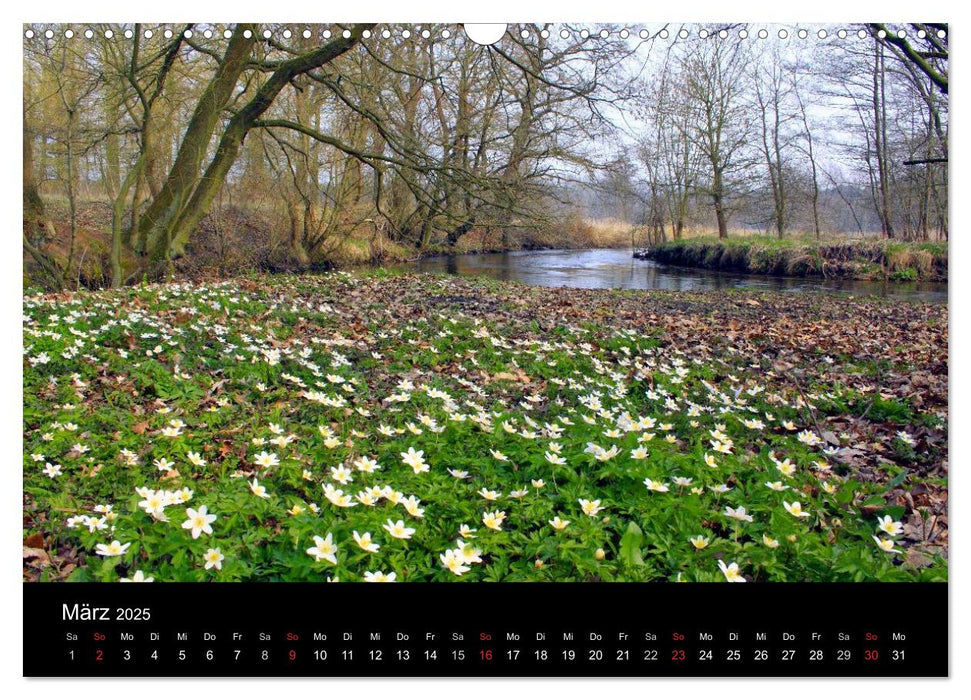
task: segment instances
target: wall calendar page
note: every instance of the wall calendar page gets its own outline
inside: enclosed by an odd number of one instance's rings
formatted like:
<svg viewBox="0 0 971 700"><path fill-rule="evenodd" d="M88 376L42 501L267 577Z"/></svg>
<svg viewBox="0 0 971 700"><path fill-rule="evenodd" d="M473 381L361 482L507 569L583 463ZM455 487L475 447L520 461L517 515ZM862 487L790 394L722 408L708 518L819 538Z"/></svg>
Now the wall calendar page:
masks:
<svg viewBox="0 0 971 700"><path fill-rule="evenodd" d="M949 26L945 23L74 23L22 24L22 569L24 677L948 677L949 673Z"/></svg>

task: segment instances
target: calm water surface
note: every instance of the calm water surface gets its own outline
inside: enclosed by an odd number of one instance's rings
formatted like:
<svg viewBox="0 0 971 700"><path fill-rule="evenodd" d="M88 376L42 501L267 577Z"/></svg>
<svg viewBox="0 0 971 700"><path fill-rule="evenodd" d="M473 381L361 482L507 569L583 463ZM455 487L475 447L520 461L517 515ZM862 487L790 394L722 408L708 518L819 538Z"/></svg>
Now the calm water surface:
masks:
<svg viewBox="0 0 971 700"><path fill-rule="evenodd" d="M408 269L468 276L489 276L497 279L519 281L533 286L592 288L650 289L688 291L703 291L725 289L740 289L795 292L835 292L861 296L872 295L922 301L947 302L947 283L925 283L772 277L671 266L633 258L629 249L594 249L589 250L515 251L503 253L458 255L427 258L410 264Z"/></svg>

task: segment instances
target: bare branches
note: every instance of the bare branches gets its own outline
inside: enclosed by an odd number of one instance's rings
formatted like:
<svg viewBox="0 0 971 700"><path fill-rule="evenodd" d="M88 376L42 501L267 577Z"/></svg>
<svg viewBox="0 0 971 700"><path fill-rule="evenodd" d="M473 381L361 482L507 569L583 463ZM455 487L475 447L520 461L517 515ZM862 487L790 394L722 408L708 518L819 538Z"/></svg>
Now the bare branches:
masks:
<svg viewBox="0 0 971 700"><path fill-rule="evenodd" d="M192 253L197 228L211 208L231 208L283 222L288 234L274 243L305 264L348 239L374 242L376 237L420 249L458 244L464 235L489 236L504 248L536 230L554 228L557 219L593 211L648 230L651 241L680 236L690 227L789 231L874 230L882 211L901 236L946 232L947 42L933 25L874 25L865 40L779 46L739 37L740 25L717 25L689 31L604 27L582 34L579 27L535 24L510 33L496 46L481 47L458 32L444 40L440 25L409 27L422 41L382 38L371 24L298 32L283 39L274 25L237 25L228 41L205 25L185 24L169 34L157 25L127 25L109 39L102 25L91 42L30 41L25 52L25 133L37 151L37 195L65 197L76 204L86 199L110 202L112 253L113 279L129 279L134 267L163 275L174 258Z"/></svg>
<svg viewBox="0 0 971 700"><path fill-rule="evenodd" d="M942 30L947 37L947 25L911 25L913 33L921 32L925 34L924 44L931 50L917 48L908 38L899 36L893 29L879 23L868 24L877 39L891 48L898 57L914 65L944 94L948 94L948 77L946 64L948 57L947 44L936 36L936 31Z"/></svg>

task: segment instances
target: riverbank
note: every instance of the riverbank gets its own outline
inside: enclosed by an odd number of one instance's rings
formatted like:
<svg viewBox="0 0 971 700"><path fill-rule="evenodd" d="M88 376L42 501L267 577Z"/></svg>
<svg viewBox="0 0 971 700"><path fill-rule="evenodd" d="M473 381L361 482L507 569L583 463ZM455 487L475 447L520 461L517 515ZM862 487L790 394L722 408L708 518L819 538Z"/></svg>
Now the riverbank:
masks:
<svg viewBox="0 0 971 700"><path fill-rule="evenodd" d="M631 240L630 226L624 223L610 220L592 220L569 216L556 226L545 229L512 229L505 234L495 229L474 229L462 235L452 244L437 237L421 248L392 241L382 236L365 237L352 235L338 242L326 251L318 266L322 268L347 269L378 265L395 265L451 256L482 255L527 251L581 250L630 248Z"/></svg>
<svg viewBox="0 0 971 700"><path fill-rule="evenodd" d="M320 240L307 259L295 255L286 211L242 205L215 210L203 218L188 245L186 255L174 262L176 276L205 280L261 272L304 272L399 264L436 256L532 250L613 248L631 245L631 224L609 219L594 220L575 215L552 217L546 226L538 228L509 228L505 233L495 228L473 228L450 244L442 231L437 232L420 248L413 241L396 239L384 230L376 228L372 219L349 212L343 220L333 225L333 233L318 232ZM66 201L49 196L47 205L54 232L42 247L59 269L69 268L65 277L69 287L101 288L108 285L110 277L110 249L111 207L107 201L83 201L78 204L74 238ZM25 286L45 283L45 275L39 272L36 260L24 251L23 263ZM139 259L126 250L122 262L131 282L140 280Z"/></svg>
<svg viewBox="0 0 971 700"><path fill-rule="evenodd" d="M946 282L948 275L948 250L946 242L906 242L881 239L813 239L797 238L781 239L765 236L749 236L736 238L720 239L711 237L689 238L667 242L657 247L635 252L635 256L671 265L776 276L843 278L842 279Z"/></svg>
<svg viewBox="0 0 971 700"><path fill-rule="evenodd" d="M771 276L665 265L651 260L633 259L630 248L597 249L580 250L542 250L444 256L425 258L411 263L390 266L401 271L440 273L470 277L488 276L496 279L522 282L531 286L548 287L596 288L682 291L687 292L716 291L776 291L791 294L831 293L861 297L876 296L892 298L902 301L930 301L945 303L948 297L948 285L944 283L913 281L861 280L842 278Z"/></svg>

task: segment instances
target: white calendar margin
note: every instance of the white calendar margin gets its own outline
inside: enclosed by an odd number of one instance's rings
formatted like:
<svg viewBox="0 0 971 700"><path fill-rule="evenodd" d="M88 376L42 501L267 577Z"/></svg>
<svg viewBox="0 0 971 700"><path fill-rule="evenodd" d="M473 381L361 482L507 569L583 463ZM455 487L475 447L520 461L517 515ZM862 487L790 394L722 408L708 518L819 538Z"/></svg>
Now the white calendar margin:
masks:
<svg viewBox="0 0 971 700"><path fill-rule="evenodd" d="M8 624L0 639L0 667L13 684L7 686L7 697L73 699L107 695L152 700L179 696L209 700L231 694L235 699L262 698L281 691L298 698L359 698L495 700L497 695L542 693L551 700L667 696L682 698L722 696L740 700L817 700L822 693L837 698L867 694L869 700L895 699L901 696L959 697L959 687L971 688L971 630L968 547L960 547L968 529L954 502L966 503L969 478L963 474L971 461L971 372L961 360L971 357L971 276L953 274L959 263L971 266L971 209L968 196L954 196L951 214L950 269L949 327L951 420L949 529L951 538L949 681L837 679L462 679L241 679L113 679L23 680L22 634L15 621L23 618L19 553L22 527L22 473L19 454L0 461L0 489L5 535L0 553L4 573L0 594ZM334 22L357 21L406 22L494 22L504 20L546 22L700 22L727 21L836 24L865 21L949 21L960 42L968 11L898 0L815 0L811 4L759 0L695 0L666 6L641 0L533 0L477 0L477 4L444 0L423 0L420 4L389 0L334 5L293 2L288 6L245 0L208 2L174 0L152 3L112 0L89 3L48 0L36 3L10 2L3 14L0 68L6 88L22 84L22 24L29 22L110 21L132 22L215 21ZM0 237L0 317L5 336L16 338L20 330L22 283L20 239L16 238L17 214L22 209L20 180L21 114L11 97L0 112L5 147L0 192L4 225ZM22 442L22 361L19 343L0 343L1 447L12 454ZM967 185L960 168L971 159L970 122L960 118L970 107L961 84L961 50L955 52L960 68L952 71L959 87L951 96L950 110L959 123L951 142L951 191L961 195ZM900 609L875 611L874 615L933 614L939 601L901 601ZM781 613L809 619L815 611L794 601L790 610Z"/></svg>

